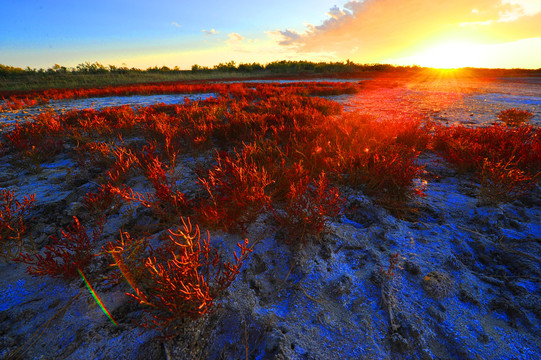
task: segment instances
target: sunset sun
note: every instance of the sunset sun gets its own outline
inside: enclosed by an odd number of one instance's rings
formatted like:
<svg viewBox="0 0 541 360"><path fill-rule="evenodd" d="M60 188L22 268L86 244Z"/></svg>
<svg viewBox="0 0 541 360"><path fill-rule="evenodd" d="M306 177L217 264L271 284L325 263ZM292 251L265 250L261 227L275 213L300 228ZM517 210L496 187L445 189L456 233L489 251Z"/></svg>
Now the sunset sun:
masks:
<svg viewBox="0 0 541 360"><path fill-rule="evenodd" d="M482 45L464 41L457 41L453 42L446 42L439 44L433 46L412 56L410 60L417 65L429 67L446 69L466 67L479 67L483 61L484 57L482 49Z"/></svg>

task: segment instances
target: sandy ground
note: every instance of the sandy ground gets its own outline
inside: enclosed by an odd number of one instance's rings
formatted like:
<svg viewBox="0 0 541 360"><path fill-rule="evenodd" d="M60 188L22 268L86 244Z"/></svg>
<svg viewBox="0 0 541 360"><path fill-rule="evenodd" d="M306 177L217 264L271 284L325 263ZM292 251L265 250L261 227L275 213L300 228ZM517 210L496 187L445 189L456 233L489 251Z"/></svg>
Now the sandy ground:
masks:
<svg viewBox="0 0 541 360"><path fill-rule="evenodd" d="M34 278L24 274L25 266L17 263L0 263L0 358L9 359L19 349L27 350L20 359L330 359L538 359L541 352L541 188L509 204L488 207L478 203L475 179L457 173L435 154L428 152L418 158L425 166L426 195L410 204L418 211L404 220L396 218L361 193L342 189L348 200L343 215L331 220L328 232L298 251L283 244L265 213L250 227L245 237L258 244L215 313L185 325L177 336L166 340L159 339L155 331L144 331L134 325L133 320L141 317L141 309L124 294L131 289L124 285L97 285L96 290L118 324L114 326L97 306L81 279L68 282L58 279ZM419 83L405 87L398 85L384 89L370 89L360 95L337 98L348 109L354 108L377 115L398 116L407 112L427 115L437 121L483 124L493 122L500 108L519 107L534 110L538 122L541 115L540 84L462 84L469 92L450 91L450 86L435 90L429 84ZM66 226L74 215L81 216L80 198L96 185L78 180L76 164L59 154L39 174L21 173L5 159L1 160L0 186L21 194L36 193L37 204L32 235L38 245L45 244L57 226ZM102 245L118 236L118 228L128 229L149 220L143 211L121 211L106 222ZM211 235L212 244L230 255L244 237L214 231ZM183 159L180 165L188 183L195 178L193 159ZM398 261L392 275L387 275L390 260L394 255ZM98 275L104 264L94 264L87 276Z"/></svg>

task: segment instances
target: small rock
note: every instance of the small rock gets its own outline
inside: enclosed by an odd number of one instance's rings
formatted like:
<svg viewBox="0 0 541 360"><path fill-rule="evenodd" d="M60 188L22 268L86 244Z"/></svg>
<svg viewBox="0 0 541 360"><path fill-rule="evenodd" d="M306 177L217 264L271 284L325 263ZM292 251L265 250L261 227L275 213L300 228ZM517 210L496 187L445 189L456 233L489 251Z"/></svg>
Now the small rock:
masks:
<svg viewBox="0 0 541 360"><path fill-rule="evenodd" d="M404 269L408 272L413 275L418 275L421 271L420 266L416 263L410 260L406 260L404 264Z"/></svg>
<svg viewBox="0 0 541 360"><path fill-rule="evenodd" d="M282 332L278 331L274 331L268 338L266 344L265 351L268 353L276 353L279 349L281 345L282 344L286 341L286 337Z"/></svg>
<svg viewBox="0 0 541 360"><path fill-rule="evenodd" d="M442 298L448 296L451 292L453 288L453 282L449 275L442 272L436 271L432 271L424 277L422 285L425 291L431 296L435 298Z"/></svg>
<svg viewBox="0 0 541 360"><path fill-rule="evenodd" d="M343 275L334 283L332 287L333 289L332 293L336 294L338 297L351 292L351 288L353 284L351 277L347 275Z"/></svg>
<svg viewBox="0 0 541 360"><path fill-rule="evenodd" d="M488 344L490 341L490 337L486 334L481 334L480 336L479 334L478 341L484 344Z"/></svg>
<svg viewBox="0 0 541 360"><path fill-rule="evenodd" d="M409 350L410 349L410 345L408 341L401 334L397 333L393 333L392 335L391 333L391 344L394 349L399 352L405 352Z"/></svg>
<svg viewBox="0 0 541 360"><path fill-rule="evenodd" d="M458 298L461 302L466 303L471 303L475 305L479 306L480 304L479 300L469 291L466 289L461 287L460 292L459 290Z"/></svg>
<svg viewBox="0 0 541 360"><path fill-rule="evenodd" d="M435 319L440 323L442 323L445 319L444 315L441 311L437 310L434 306L430 306L427 310L428 313Z"/></svg>
<svg viewBox="0 0 541 360"><path fill-rule="evenodd" d="M319 252L319 256L323 259L325 260L329 260L331 257L333 253L333 251L330 245L326 243L324 243Z"/></svg>

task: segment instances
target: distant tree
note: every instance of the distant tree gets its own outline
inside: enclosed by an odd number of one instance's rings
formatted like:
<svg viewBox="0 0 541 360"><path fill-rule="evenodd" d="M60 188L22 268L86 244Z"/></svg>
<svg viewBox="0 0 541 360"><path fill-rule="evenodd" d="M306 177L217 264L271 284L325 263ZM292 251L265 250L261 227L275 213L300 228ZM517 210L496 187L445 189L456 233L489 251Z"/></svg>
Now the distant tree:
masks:
<svg viewBox="0 0 541 360"><path fill-rule="evenodd" d="M207 67L198 65L199 64L194 64L193 66L192 64L191 71L194 72L207 72L211 70Z"/></svg>
<svg viewBox="0 0 541 360"><path fill-rule="evenodd" d="M252 64L244 63L239 64L237 70L240 72L249 72L260 71L264 69L264 68L261 64L253 62Z"/></svg>
<svg viewBox="0 0 541 360"><path fill-rule="evenodd" d="M107 73L108 69L103 65L98 62L93 63L87 62L80 64L77 65L76 70L77 72L84 73L90 73L94 74L103 73Z"/></svg>
<svg viewBox="0 0 541 360"><path fill-rule="evenodd" d="M0 76L8 76L13 75L24 74L25 70L22 69L22 68L5 65L0 64Z"/></svg>
<svg viewBox="0 0 541 360"><path fill-rule="evenodd" d="M214 66L214 69L221 72L234 72L238 70L234 61L230 61L226 63L219 63L219 64Z"/></svg>

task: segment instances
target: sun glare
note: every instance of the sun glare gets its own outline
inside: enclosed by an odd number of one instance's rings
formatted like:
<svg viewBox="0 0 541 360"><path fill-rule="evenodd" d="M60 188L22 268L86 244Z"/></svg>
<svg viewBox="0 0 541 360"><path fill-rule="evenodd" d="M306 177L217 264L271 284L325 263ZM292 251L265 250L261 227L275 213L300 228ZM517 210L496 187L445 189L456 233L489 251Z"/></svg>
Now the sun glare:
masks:
<svg viewBox="0 0 541 360"><path fill-rule="evenodd" d="M481 67L484 59L483 52L481 48L481 45L467 42L450 42L437 45L415 55L410 58L410 61L418 65L435 68L448 69L466 67Z"/></svg>

